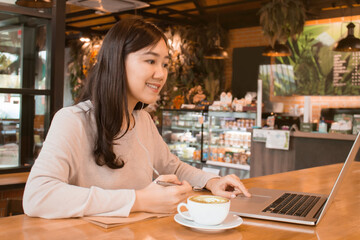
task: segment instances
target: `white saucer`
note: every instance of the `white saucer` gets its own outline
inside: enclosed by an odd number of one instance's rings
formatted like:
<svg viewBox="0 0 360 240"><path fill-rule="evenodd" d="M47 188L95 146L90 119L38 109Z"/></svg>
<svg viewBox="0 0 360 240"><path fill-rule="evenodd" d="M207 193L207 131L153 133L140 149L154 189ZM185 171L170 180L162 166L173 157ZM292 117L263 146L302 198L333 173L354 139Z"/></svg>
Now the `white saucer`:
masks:
<svg viewBox="0 0 360 240"><path fill-rule="evenodd" d="M208 225L202 225L189 220L183 218L179 213L174 216L174 220L178 223L184 226L192 228L197 230L215 232L222 231L228 229L234 228L240 226L243 222L242 218L234 214L230 213L229 214L222 224L210 226ZM182 213L186 215L189 213L185 211L185 212Z"/></svg>

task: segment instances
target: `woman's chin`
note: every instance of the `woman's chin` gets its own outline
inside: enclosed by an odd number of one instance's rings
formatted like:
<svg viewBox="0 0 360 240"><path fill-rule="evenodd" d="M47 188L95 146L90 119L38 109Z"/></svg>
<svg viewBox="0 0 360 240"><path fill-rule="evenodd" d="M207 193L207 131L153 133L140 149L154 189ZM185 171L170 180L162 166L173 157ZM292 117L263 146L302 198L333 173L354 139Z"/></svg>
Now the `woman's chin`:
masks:
<svg viewBox="0 0 360 240"><path fill-rule="evenodd" d="M156 103L157 98L155 99L149 99L141 101L142 102L145 104L150 105Z"/></svg>

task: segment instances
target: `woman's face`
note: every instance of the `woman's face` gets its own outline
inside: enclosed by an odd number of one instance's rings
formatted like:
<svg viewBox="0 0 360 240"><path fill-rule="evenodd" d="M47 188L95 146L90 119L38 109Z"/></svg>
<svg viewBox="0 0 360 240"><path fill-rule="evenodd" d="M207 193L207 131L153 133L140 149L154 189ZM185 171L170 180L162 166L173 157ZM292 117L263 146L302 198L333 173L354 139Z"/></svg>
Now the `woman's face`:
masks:
<svg viewBox="0 0 360 240"><path fill-rule="evenodd" d="M156 45L144 48L136 52L130 53L125 60L125 64L127 77L128 95L128 100L129 108L133 109L135 107L136 103L140 101L147 104L154 103L157 99L158 95L165 83L167 78L169 58L168 49L164 40L162 38Z"/></svg>

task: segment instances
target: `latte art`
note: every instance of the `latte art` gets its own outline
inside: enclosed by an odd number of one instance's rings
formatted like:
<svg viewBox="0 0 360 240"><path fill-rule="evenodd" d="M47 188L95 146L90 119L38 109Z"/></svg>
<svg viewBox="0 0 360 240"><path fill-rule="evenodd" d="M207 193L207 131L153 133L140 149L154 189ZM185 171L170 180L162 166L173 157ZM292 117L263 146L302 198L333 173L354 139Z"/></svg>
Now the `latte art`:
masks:
<svg viewBox="0 0 360 240"><path fill-rule="evenodd" d="M200 203L207 203L211 204L218 203L225 203L229 201L228 199L222 197L216 196L212 196L206 195L208 196L203 196L199 195L201 196L195 196L189 199L192 201Z"/></svg>

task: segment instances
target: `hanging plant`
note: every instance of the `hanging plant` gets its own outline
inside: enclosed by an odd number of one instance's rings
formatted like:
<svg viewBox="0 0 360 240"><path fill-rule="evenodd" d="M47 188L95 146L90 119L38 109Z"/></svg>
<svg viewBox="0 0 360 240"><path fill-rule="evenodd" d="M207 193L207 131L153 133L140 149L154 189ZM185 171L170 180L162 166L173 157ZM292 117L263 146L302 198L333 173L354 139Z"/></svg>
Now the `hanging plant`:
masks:
<svg viewBox="0 0 360 240"><path fill-rule="evenodd" d="M281 43L285 43L289 37L295 38L303 32L306 17L306 13L305 8L301 0L272 0L265 5L259 10L260 18L260 24L263 30L264 35L268 40L273 47L278 40Z"/></svg>

